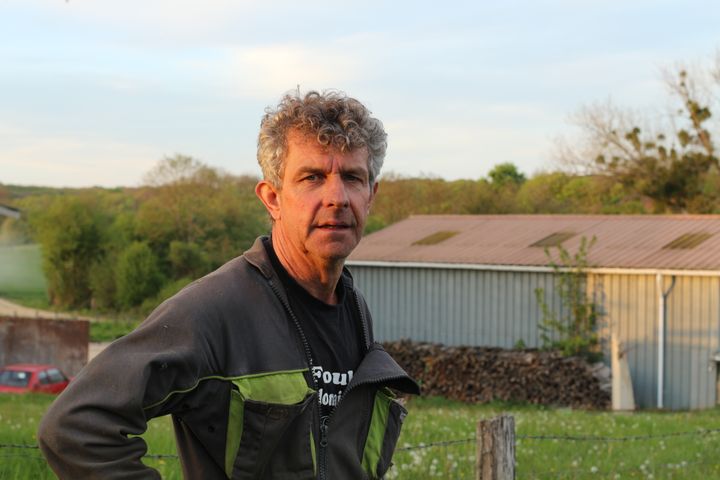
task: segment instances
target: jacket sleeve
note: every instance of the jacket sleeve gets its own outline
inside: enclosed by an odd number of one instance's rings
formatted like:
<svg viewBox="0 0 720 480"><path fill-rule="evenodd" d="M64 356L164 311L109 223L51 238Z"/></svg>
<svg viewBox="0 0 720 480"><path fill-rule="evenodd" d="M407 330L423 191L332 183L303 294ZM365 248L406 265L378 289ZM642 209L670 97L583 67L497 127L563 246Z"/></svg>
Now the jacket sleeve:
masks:
<svg viewBox="0 0 720 480"><path fill-rule="evenodd" d="M139 479L160 478L157 471L144 465L141 460L147 449L146 443L138 436L145 432L150 418L171 413L182 400L182 392L193 388L198 379L214 368L214 354L212 345L204 331L209 323L196 308L171 300L163 304L132 333L114 342L85 367L58 398L54 401L42 420L38 432L39 445L49 464L60 479Z"/></svg>

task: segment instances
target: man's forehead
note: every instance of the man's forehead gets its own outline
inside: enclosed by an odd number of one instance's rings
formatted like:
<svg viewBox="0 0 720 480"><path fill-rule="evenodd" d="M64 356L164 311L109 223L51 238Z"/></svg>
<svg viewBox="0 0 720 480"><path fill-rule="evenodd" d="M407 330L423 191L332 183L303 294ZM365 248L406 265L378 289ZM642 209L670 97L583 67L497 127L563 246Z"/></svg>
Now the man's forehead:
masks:
<svg viewBox="0 0 720 480"><path fill-rule="evenodd" d="M341 151L340 149L325 145L320 144L312 134L307 134L292 130L287 134L287 143L286 156L289 154L292 147L298 147L326 155L326 154L344 156L361 156L364 161L369 161L369 152L368 147L364 146L351 150ZM363 167L369 167L363 161Z"/></svg>

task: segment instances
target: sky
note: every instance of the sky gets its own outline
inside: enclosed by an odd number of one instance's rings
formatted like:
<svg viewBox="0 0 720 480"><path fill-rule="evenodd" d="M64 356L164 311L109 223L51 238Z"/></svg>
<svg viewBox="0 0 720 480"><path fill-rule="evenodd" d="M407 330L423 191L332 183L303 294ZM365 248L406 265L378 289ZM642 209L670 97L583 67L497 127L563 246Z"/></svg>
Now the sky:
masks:
<svg viewBox="0 0 720 480"><path fill-rule="evenodd" d="M384 172L452 179L484 177L497 163L512 162L527 175L555 168L553 147L558 136L572 134L571 115L583 106L605 101L633 109L658 108L669 102L661 71L682 62L693 64L710 63L720 48L720 1L611 0L435 1L367 1L127 0L1 0L0 9L0 183L56 186L137 186L162 157L184 154L233 174L261 174L255 156L258 127L265 108L276 104L286 91L338 89L364 102L385 125L389 143Z"/></svg>

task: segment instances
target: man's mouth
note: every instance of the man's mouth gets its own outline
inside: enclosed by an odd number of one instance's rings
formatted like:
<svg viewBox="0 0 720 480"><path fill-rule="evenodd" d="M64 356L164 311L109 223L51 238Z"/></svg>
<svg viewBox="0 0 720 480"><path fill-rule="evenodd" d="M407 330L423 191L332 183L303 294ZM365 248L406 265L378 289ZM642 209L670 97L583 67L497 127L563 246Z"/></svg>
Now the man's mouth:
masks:
<svg viewBox="0 0 720 480"><path fill-rule="evenodd" d="M317 228L325 229L330 230L339 230L346 229L350 228L350 225L346 223L324 223L318 225Z"/></svg>

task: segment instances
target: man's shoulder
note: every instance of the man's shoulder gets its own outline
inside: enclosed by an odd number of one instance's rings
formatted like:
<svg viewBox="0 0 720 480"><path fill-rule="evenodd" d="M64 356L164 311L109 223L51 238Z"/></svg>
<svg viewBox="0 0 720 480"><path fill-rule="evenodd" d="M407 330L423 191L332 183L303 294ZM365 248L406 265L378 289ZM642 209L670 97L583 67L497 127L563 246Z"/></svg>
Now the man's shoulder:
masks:
<svg viewBox="0 0 720 480"><path fill-rule="evenodd" d="M264 275L247 259L244 254L229 261L214 271L192 282L158 306L155 313L165 312L182 313L182 317L201 318L211 317L241 308L246 305L257 304L262 296L268 294L267 283L264 279Z"/></svg>
<svg viewBox="0 0 720 480"><path fill-rule="evenodd" d="M231 260L212 272L192 282L170 299L179 302L191 302L195 303L209 300L214 302L229 296L236 297L246 291L251 285L258 285L259 273L247 260L243 255Z"/></svg>
<svg viewBox="0 0 720 480"><path fill-rule="evenodd" d="M249 284L257 284L260 277L267 276L262 267L268 262L263 258L264 252L262 245L263 237L259 237L249 249L241 255L230 260L215 270L194 281L176 295L195 297L196 296L211 296L222 295L229 290L236 294L242 293Z"/></svg>

